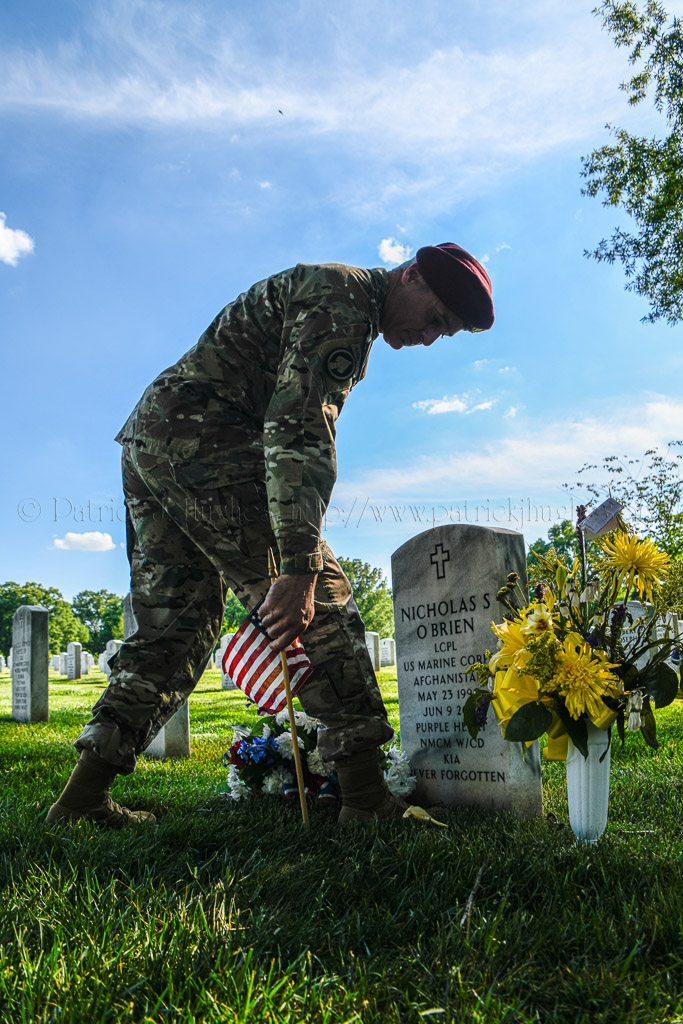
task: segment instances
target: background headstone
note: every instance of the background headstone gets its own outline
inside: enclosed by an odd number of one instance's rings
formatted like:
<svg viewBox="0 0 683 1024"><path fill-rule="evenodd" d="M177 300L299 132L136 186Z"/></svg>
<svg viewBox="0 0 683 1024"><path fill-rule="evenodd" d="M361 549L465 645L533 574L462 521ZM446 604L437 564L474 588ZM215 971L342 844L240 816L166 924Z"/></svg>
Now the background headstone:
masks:
<svg viewBox="0 0 683 1024"><path fill-rule="evenodd" d="M78 642L71 642L67 644L67 674L69 680L75 680L81 678L81 661L82 645Z"/></svg>
<svg viewBox="0 0 683 1024"><path fill-rule="evenodd" d="M112 639L107 642L103 656L102 665L103 663L103 669L108 681L112 672L109 667L109 661L113 655L117 653L119 649L122 645L123 641L116 639Z"/></svg>
<svg viewBox="0 0 683 1024"><path fill-rule="evenodd" d="M380 667L380 640L379 635L377 632L365 630L365 636L366 644L372 663L374 672L377 672Z"/></svg>
<svg viewBox="0 0 683 1024"><path fill-rule="evenodd" d="M417 780L416 803L472 805L531 817L542 813L541 777L538 744L533 745L522 760L519 744L504 741L492 710L476 741L471 738L462 720L462 707L478 681L469 666L484 659L486 650L496 649L490 621L501 621L507 609L496 600L496 593L511 571L526 579L526 562L523 535L509 530L460 524L434 528L411 539L392 555L392 567L401 739L401 747L408 755Z"/></svg>
<svg viewBox="0 0 683 1024"><path fill-rule="evenodd" d="M11 675L12 673L12 669L13 651L11 646L10 649L8 657L8 668Z"/></svg>
<svg viewBox="0 0 683 1024"><path fill-rule="evenodd" d="M49 717L48 674L48 630L49 614L47 609L39 606L22 606L15 611L13 618L13 633L12 716L14 720L25 722L47 721Z"/></svg>
<svg viewBox="0 0 683 1024"><path fill-rule="evenodd" d="M59 654L54 654L50 659L50 666L54 671L59 672L60 668L60 658Z"/></svg>
<svg viewBox="0 0 683 1024"><path fill-rule="evenodd" d="M380 667L392 666L396 664L396 656L395 651L396 647L394 638L380 638Z"/></svg>
<svg viewBox="0 0 683 1024"><path fill-rule="evenodd" d="M188 758L191 752L190 735L189 706L186 700L178 710L169 720L144 751L146 755L157 759L174 758Z"/></svg>
<svg viewBox="0 0 683 1024"><path fill-rule="evenodd" d="M221 671L221 688L224 690L233 690L237 688L230 677L222 671L222 662L225 651L230 641L236 632L230 632L221 637L217 655L217 664Z"/></svg>
<svg viewBox="0 0 683 1024"><path fill-rule="evenodd" d="M59 671L60 675L65 676L67 675L68 660L68 656L66 652L61 652L59 655Z"/></svg>
<svg viewBox="0 0 683 1024"><path fill-rule="evenodd" d="M137 629L137 622L133 611L131 593L129 592L125 597L123 601L123 629L124 639L128 639Z"/></svg>
<svg viewBox="0 0 683 1024"><path fill-rule="evenodd" d="M89 671L88 652L82 651L81 654L81 676L87 675Z"/></svg>
<svg viewBox="0 0 683 1024"><path fill-rule="evenodd" d="M0 672L1 672L5 671L6 667L6 661L3 655L0 655Z"/></svg>

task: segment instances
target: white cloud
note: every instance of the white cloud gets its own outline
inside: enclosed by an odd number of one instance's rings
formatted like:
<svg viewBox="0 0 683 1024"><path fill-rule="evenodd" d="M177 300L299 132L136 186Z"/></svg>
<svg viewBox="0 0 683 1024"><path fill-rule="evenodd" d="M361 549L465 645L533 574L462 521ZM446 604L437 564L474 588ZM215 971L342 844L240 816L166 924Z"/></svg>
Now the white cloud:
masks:
<svg viewBox="0 0 683 1024"><path fill-rule="evenodd" d="M497 400L492 398L472 405L473 398L466 393L460 395L444 396L440 399L431 399L423 400L412 403L414 408L426 411L428 415L440 414L452 412L467 414L491 409Z"/></svg>
<svg viewBox="0 0 683 1024"><path fill-rule="evenodd" d="M516 371L516 367L507 365L498 368L498 373L502 374L506 374L511 373Z"/></svg>
<svg viewBox="0 0 683 1024"><path fill-rule="evenodd" d="M378 251L380 258L386 266L397 266L405 262L410 258L411 250L409 246L401 244L396 240L392 238L386 238L381 241L378 247Z"/></svg>
<svg viewBox="0 0 683 1024"><path fill-rule="evenodd" d="M34 251L35 242L25 231L18 229L11 229L6 226L6 216L4 212L0 212L0 261L15 267L21 257Z"/></svg>
<svg viewBox="0 0 683 1024"><path fill-rule="evenodd" d="M223 140L268 132L271 139L286 137L288 147L312 143L319 155L327 147L352 159L338 194L360 212L371 205L374 210L399 201L441 210L473 192L492 188L496 178L563 146L575 155L606 121L623 120L628 104L616 85L625 74L625 59L587 10L560 10L540 0L522 13L502 11L509 22L493 34L500 42L475 46L458 29L458 14L452 14L448 35L434 26L426 36L405 3L393 36L379 48L359 33L360 4L354 16L339 20L331 12L303 59L300 47L282 46L268 53L268 76L262 74L264 51L247 19L236 16L225 28L212 22L199 5L147 0L120 0L115 4L91 5L73 36L59 38L45 50L27 48L0 51L3 73L0 108L151 127L213 131ZM311 19L307 3L292 5L291 37ZM325 28L335 29L333 53L325 45ZM644 106L628 116L636 119L654 116ZM407 45L417 31L420 44ZM462 45L450 45L451 38L463 39Z"/></svg>
<svg viewBox="0 0 683 1024"><path fill-rule="evenodd" d="M621 399L600 415L587 415L581 419L552 421L529 417L509 419L511 433L467 450L421 457L411 464L404 461L395 466L374 467L372 473L344 483L335 492L336 499L345 494L371 494L374 498L407 495L414 501L422 495L434 496L455 491L462 495L490 492L513 494L553 488L575 480L578 469L586 462L600 463L603 458L611 455L639 457L649 448L661 446L680 436L680 424L683 417L683 402L666 396L654 396L631 400Z"/></svg>
<svg viewBox="0 0 683 1024"><path fill-rule="evenodd" d="M506 243L503 243L494 249L494 255L502 251L511 249L511 246ZM481 263L484 264L489 263L491 258L488 252L479 258Z"/></svg>
<svg viewBox="0 0 683 1024"><path fill-rule="evenodd" d="M515 417L521 407L517 406L511 405L504 414L504 418L510 419Z"/></svg>
<svg viewBox="0 0 683 1024"><path fill-rule="evenodd" d="M272 188L272 183L267 180L263 181L256 182L261 189L263 189L267 190Z"/></svg>
<svg viewBox="0 0 683 1024"><path fill-rule="evenodd" d="M96 531L81 533L67 532L63 538L59 538L55 537L52 547L56 549L65 550L100 551L106 551L115 549L115 545L110 534Z"/></svg>

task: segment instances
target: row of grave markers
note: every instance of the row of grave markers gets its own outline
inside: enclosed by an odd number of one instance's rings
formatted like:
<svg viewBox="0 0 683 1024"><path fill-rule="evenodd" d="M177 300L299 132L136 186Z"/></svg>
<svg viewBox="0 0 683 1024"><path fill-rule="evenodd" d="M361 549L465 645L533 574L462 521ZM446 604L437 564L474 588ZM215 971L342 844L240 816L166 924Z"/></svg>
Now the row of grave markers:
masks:
<svg viewBox="0 0 683 1024"><path fill-rule="evenodd" d="M506 610L496 598L501 581L511 572L526 573L523 535L509 530L465 524L436 527L411 539L392 555L392 569L396 642L368 632L365 638L374 668L379 668L384 658L397 657L398 690L402 748L408 756L418 784L412 800L422 804L465 804L532 817L542 812L541 775L538 742L522 758L517 744L505 742L492 715L475 740L471 739L463 721L463 706L477 681L471 665L485 659L485 652L493 646L491 621L501 621ZM47 720L47 609L24 607L15 612L13 656L13 718L22 721ZM190 753L189 711L186 701L145 751L151 757L187 757ZM126 638L136 632L134 617L130 605L124 624ZM233 633L223 636L214 660L219 664ZM111 641L100 662L107 665L121 641ZM677 617L670 617L676 635L679 630ZM232 683L223 675L222 688L232 688ZM633 611L641 615L643 607L634 602Z"/></svg>

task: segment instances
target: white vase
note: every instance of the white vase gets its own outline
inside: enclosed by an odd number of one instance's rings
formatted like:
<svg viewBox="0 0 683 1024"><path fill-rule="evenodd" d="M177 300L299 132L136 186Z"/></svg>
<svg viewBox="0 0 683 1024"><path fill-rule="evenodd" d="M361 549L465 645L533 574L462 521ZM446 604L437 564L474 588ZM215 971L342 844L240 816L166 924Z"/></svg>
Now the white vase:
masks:
<svg viewBox="0 0 683 1024"><path fill-rule="evenodd" d="M577 844L596 844L606 827L608 814L611 752L609 746L609 731L599 729L588 720L587 725L588 758L584 757L569 739L566 763L567 787L570 825L577 838ZM607 751L601 762L600 757Z"/></svg>

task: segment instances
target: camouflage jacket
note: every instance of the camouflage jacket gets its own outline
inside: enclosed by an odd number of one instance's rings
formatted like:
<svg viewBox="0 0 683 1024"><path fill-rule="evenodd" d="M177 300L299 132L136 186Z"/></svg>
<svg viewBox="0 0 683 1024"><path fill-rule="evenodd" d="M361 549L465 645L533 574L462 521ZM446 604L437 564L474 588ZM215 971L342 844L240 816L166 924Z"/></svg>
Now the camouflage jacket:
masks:
<svg viewBox="0 0 683 1024"><path fill-rule="evenodd" d="M280 572L292 573L321 569L320 534L322 520L336 477L335 422L350 390L364 376L371 346L379 331L379 320L388 289L388 273L382 269L369 270L343 265L298 265L254 285L222 310L192 349L155 379L145 393L115 440L180 463L188 461L225 465L225 483L265 479L270 518L280 548Z"/></svg>

